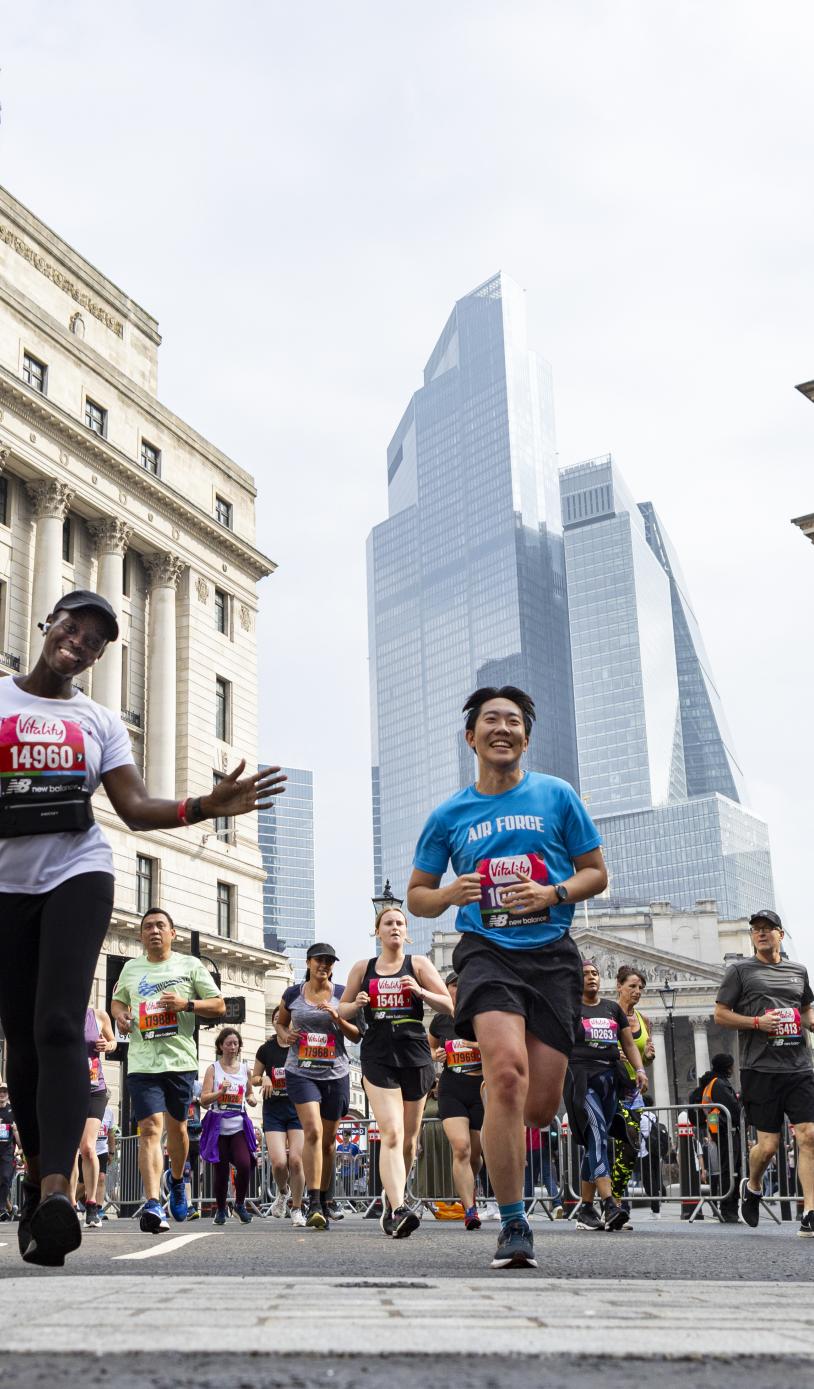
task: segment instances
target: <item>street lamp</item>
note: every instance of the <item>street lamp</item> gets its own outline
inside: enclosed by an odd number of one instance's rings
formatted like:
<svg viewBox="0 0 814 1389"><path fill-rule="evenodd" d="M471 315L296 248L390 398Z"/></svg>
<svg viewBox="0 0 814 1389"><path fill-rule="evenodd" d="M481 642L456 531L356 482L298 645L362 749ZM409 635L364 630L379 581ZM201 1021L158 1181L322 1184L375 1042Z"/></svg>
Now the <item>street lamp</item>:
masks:
<svg viewBox="0 0 814 1389"><path fill-rule="evenodd" d="M375 915L377 916L383 911L390 908L400 909L403 905L403 900L394 896L389 879L386 879L382 893L376 896L371 899Z"/></svg>
<svg viewBox="0 0 814 1389"><path fill-rule="evenodd" d="M658 991L663 1006L667 1015L670 1040L671 1063L673 1086L675 1105L679 1104L676 1065L676 1057L674 1023L674 1013L677 997L677 989L669 984L669 981L665 979L664 984Z"/></svg>

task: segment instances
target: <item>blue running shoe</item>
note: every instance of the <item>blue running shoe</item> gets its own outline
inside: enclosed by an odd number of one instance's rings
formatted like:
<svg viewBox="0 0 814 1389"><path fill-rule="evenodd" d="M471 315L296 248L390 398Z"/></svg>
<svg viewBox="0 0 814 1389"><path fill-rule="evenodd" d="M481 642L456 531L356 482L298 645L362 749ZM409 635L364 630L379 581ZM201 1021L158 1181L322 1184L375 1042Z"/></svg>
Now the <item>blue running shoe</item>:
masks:
<svg viewBox="0 0 814 1389"><path fill-rule="evenodd" d="M155 1233L166 1232L169 1228L169 1224L166 1218L162 1207L158 1200L153 1199L145 1202L140 1218L140 1229L146 1233Z"/></svg>
<svg viewBox="0 0 814 1389"><path fill-rule="evenodd" d="M225 1210L218 1209L214 1217L214 1226L223 1226L226 1224L227 1214Z"/></svg>
<svg viewBox="0 0 814 1389"><path fill-rule="evenodd" d="M247 1209L245 1205L235 1203L234 1208L234 1213L242 1224L249 1224L252 1220L252 1215Z"/></svg>
<svg viewBox="0 0 814 1389"><path fill-rule="evenodd" d="M186 1190L183 1178L179 1179L171 1178L169 1196L169 1210L175 1221L180 1223L186 1221L189 1212L189 1208L186 1197Z"/></svg>

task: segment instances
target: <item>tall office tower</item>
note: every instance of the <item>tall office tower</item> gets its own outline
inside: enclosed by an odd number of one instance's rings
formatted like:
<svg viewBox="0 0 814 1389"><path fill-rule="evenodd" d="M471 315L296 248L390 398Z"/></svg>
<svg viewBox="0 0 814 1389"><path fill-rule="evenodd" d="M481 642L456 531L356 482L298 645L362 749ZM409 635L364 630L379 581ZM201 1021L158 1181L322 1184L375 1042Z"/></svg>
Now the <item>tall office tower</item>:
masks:
<svg viewBox="0 0 814 1389"><path fill-rule="evenodd" d="M682 736L688 795L693 796L718 792L737 802L747 800L743 775L733 751L733 744L698 624L688 594L688 590L670 540L652 504L648 502L640 504L648 542L669 578L680 703Z"/></svg>
<svg viewBox="0 0 814 1389"><path fill-rule="evenodd" d="M715 899L720 917L736 919L774 901L767 825L741 805L743 785L698 627L675 554L651 504L636 505L610 456L564 469L560 475L565 544L581 791L603 836L609 879L608 896L593 903L594 909L644 907L655 901L668 901L678 910L692 910L700 899Z"/></svg>
<svg viewBox="0 0 814 1389"><path fill-rule="evenodd" d="M669 578L647 541L644 519L610 455L562 470L560 477L565 544L580 784L581 793L593 816L646 808L687 796Z"/></svg>
<svg viewBox="0 0 814 1389"><path fill-rule="evenodd" d="M312 771L283 767L287 779L285 795L273 798L271 805L258 813L260 850L267 877L263 889L264 944L266 948L285 952L293 964L295 981L304 977L306 948L313 942L315 926L313 776Z"/></svg>
<svg viewBox="0 0 814 1389"><path fill-rule="evenodd" d="M577 781L564 557L555 449L551 371L527 345L524 294L515 283L500 273L456 303L424 370L424 384L413 396L387 450L389 517L372 531L368 541L369 638L372 720L374 839L377 846L376 891L388 876L398 896L405 892L418 833L430 808L473 780L474 760L464 740L461 709L466 696L479 685L518 684L530 692L537 703L538 721L530 743L526 766ZM416 949L426 949L435 923L419 922L410 928Z"/></svg>

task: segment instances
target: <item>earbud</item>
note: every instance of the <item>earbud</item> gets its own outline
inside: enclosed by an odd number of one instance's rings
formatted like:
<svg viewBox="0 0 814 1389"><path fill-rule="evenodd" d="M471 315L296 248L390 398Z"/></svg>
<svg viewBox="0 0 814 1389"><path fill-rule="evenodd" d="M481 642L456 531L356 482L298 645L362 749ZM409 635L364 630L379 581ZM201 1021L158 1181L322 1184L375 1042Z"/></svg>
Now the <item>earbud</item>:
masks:
<svg viewBox="0 0 814 1389"><path fill-rule="evenodd" d="M39 622L37 625L40 631L45 635L49 630L51 624L47 622L45 623Z"/></svg>

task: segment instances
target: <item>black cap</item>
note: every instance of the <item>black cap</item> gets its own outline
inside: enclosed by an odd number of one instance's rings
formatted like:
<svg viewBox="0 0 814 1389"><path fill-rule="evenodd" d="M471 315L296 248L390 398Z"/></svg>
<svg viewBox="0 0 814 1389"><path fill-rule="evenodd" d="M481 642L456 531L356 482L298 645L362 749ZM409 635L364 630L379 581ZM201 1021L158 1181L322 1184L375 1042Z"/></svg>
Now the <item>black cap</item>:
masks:
<svg viewBox="0 0 814 1389"><path fill-rule="evenodd" d="M444 981L447 987L451 984L457 983L458 979L458 974L454 971L450 971L446 976Z"/></svg>
<svg viewBox="0 0 814 1389"><path fill-rule="evenodd" d="M749 922L750 926L760 921L768 922L772 926L781 930L783 929L781 918L773 910L767 909L761 909L750 915Z"/></svg>
<svg viewBox="0 0 814 1389"><path fill-rule="evenodd" d="M92 591L78 590L61 597L51 610L55 613L62 610L70 611L85 608L90 608L99 612L106 620L109 640L117 640L119 636L119 630L117 616L111 604L102 596Z"/></svg>
<svg viewBox="0 0 814 1389"><path fill-rule="evenodd" d="M307 960L317 957L322 957L329 958L336 961L339 958L332 946L324 942L311 944L308 949L306 955Z"/></svg>

